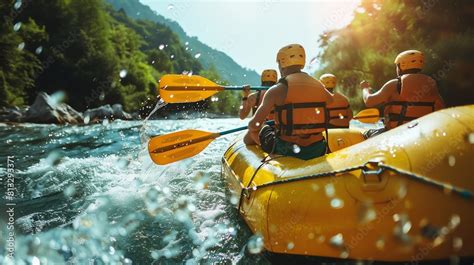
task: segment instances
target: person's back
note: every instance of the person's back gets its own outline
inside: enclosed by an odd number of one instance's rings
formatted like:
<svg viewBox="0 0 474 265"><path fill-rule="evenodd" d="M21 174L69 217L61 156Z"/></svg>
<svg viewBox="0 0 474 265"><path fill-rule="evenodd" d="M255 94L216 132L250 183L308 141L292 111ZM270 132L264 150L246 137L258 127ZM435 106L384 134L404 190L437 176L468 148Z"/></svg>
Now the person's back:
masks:
<svg viewBox="0 0 474 265"><path fill-rule="evenodd" d="M296 157L302 159L309 159L324 155L327 146L322 133L327 127L328 120L326 106L332 102L332 96L319 81L300 71L305 65L305 53L303 47L297 43L283 47L278 53L277 60L282 78L278 83L267 91L263 99L263 103L249 123L249 130L244 139L245 144L258 143L265 152ZM266 117L273 109L275 113L275 126L263 125Z"/></svg>
<svg viewBox="0 0 474 265"><path fill-rule="evenodd" d="M322 83L305 73L301 72L288 75L284 79L287 86L287 94L283 104L275 106L275 121L279 138L285 141L296 144L299 146L307 146L316 142L323 140L322 132L326 129L327 115L326 109L327 109L326 103L329 96Z"/></svg>
<svg viewBox="0 0 474 265"><path fill-rule="evenodd" d="M385 128L382 129L370 130L366 133L366 137L371 137L379 134L386 130L394 128L412 120L419 118L434 111L444 108L444 104L437 87L435 80L428 76L420 73L424 65L424 55L420 51L414 50L409 50L399 54L394 61L398 77L387 82L380 90L375 93L370 92L371 89L369 83L365 81L361 82L361 86L363 89L363 99L367 107L373 107L384 106Z"/></svg>
<svg viewBox="0 0 474 265"><path fill-rule="evenodd" d="M391 97L388 103L385 104L384 112L386 128L391 129L417 118L421 117L439 109L443 108L442 100L438 92L438 88L435 80L427 75L419 73L415 73L413 74L403 74L397 81L397 87L396 92Z"/></svg>
<svg viewBox="0 0 474 265"><path fill-rule="evenodd" d="M327 106L329 115L329 128L348 128L353 115L350 105L349 101L346 96L334 90L335 89L337 82L336 76L332 74L323 74L319 79L324 86L329 92L333 94L333 103Z"/></svg>

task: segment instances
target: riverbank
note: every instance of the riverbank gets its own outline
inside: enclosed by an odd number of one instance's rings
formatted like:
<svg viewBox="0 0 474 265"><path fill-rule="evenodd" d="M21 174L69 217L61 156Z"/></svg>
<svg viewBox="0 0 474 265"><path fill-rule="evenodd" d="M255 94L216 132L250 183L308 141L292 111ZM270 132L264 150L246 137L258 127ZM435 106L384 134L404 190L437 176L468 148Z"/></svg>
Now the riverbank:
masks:
<svg viewBox="0 0 474 265"><path fill-rule="evenodd" d="M78 111L62 101L65 96L59 92L52 95L40 92L31 106L21 108L16 106L0 108L0 123L9 124L33 123L34 124L57 124L62 125L66 124L81 125L95 124L117 120L142 120L146 117L139 116L138 112L132 113L126 112L121 104L107 104L96 108L88 109L83 112ZM191 111L183 110L174 112L166 111L166 115L162 115L155 113L148 118L155 120L166 120L170 119L175 120L210 118L235 118L235 116L223 114L218 114L196 111ZM165 103L162 107L166 106Z"/></svg>
<svg viewBox="0 0 474 265"><path fill-rule="evenodd" d="M78 111L69 105L63 102L65 95L60 92L50 95L40 91L32 105L25 108L13 107L0 109L0 122L17 123L57 124L80 124L99 123L106 119L109 120L119 119L124 120L138 120L139 116L136 114L130 114L124 111L122 105L118 104L110 105L109 104L101 106L97 108L89 109L83 112Z"/></svg>

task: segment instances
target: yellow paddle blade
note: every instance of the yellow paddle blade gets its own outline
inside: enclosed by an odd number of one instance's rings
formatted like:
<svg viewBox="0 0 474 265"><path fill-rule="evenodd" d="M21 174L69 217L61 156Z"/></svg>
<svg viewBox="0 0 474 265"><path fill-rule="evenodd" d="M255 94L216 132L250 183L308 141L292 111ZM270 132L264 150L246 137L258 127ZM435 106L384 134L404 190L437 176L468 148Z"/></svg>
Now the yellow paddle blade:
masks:
<svg viewBox="0 0 474 265"><path fill-rule="evenodd" d="M159 94L164 101L168 103L184 103L201 101L219 92L225 90L221 86L203 77L194 75L188 75L168 74L170 75L165 75L160 79L159 86Z"/></svg>
<svg viewBox="0 0 474 265"><path fill-rule="evenodd" d="M366 109L361 111L355 116L352 118L361 121L359 122L368 123L376 123L379 121L380 117L380 113L378 109L374 108L369 108L371 109Z"/></svg>
<svg viewBox="0 0 474 265"><path fill-rule="evenodd" d="M154 137L148 142L148 149L151 159L157 164L164 165L194 156L203 150L216 138L221 134L195 130L185 130L182 131Z"/></svg>

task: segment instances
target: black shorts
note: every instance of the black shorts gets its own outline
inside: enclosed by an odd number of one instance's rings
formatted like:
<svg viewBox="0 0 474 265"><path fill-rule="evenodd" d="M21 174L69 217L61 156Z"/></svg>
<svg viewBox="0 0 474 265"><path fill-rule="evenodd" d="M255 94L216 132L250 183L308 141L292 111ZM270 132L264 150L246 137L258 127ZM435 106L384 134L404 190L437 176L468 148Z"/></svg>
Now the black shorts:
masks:
<svg viewBox="0 0 474 265"><path fill-rule="evenodd" d="M275 128L269 125L264 125L260 131L259 136L261 147L265 152L270 154L273 153L275 144Z"/></svg>

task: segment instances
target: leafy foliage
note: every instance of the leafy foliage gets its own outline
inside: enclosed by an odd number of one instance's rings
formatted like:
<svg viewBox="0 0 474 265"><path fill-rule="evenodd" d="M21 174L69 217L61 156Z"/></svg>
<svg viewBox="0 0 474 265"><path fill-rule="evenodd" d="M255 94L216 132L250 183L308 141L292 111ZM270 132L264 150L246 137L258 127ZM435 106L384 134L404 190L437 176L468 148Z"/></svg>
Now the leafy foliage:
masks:
<svg viewBox="0 0 474 265"><path fill-rule="evenodd" d="M426 64L424 72L431 75L437 80L442 95L448 105L474 104L474 78L469 72L474 66L474 36L470 27L473 23L472 10L472 1L466 0L441 1L405 0L382 1L378 0L363 0L355 13L355 17L349 25L342 29L326 32L320 36L320 42L323 52L319 55L323 67L314 75L319 77L324 72L334 73L339 79L339 89L349 97L353 106L358 109L363 108L359 83L363 79L368 80L374 88L379 88L387 81L396 77L395 67L393 61L398 53L405 50L416 49L424 52Z"/></svg>
<svg viewBox="0 0 474 265"><path fill-rule="evenodd" d="M175 34L165 26L147 21L135 21L129 18L122 12L116 11L101 0L84 0L78 1L56 0L25 1L20 9L14 9L14 1L1 2L0 9L4 22L0 27L0 46L2 50L0 57L0 106L31 104L39 90L50 93L60 90L65 91L69 98L68 103L80 110L105 104L122 103L128 111L138 110L143 102L155 98L157 81L162 74L187 70L198 72L203 69L200 63L187 53ZM166 43L167 47L162 50L155 43Z"/></svg>

